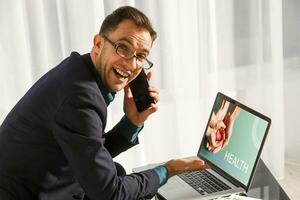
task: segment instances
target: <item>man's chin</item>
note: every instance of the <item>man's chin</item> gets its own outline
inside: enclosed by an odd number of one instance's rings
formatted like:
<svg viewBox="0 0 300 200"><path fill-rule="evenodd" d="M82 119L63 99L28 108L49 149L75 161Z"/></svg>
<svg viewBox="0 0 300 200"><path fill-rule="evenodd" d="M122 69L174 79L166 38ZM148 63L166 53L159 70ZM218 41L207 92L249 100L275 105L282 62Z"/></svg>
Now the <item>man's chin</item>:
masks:
<svg viewBox="0 0 300 200"><path fill-rule="evenodd" d="M110 91L114 92L118 92L122 90L123 90L126 85L115 85L109 88L110 90Z"/></svg>

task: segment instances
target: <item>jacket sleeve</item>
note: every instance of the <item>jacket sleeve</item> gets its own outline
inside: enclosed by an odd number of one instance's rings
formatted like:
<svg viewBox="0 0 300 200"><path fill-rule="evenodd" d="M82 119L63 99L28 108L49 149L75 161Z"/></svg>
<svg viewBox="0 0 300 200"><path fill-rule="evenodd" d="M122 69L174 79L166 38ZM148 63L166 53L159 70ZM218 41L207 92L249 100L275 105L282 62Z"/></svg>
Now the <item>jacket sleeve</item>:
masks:
<svg viewBox="0 0 300 200"><path fill-rule="evenodd" d="M114 126L111 130L104 135L105 139L105 146L108 150L110 153L112 157L114 157L121 153L138 144L139 144L138 137L139 132L143 129L143 125L142 127L137 127L130 122L125 115L120 121L119 123Z"/></svg>
<svg viewBox="0 0 300 200"><path fill-rule="evenodd" d="M143 198L149 198L155 195L159 187L159 178L157 174L153 169L120 177L118 177L111 155L105 146L105 139L103 130L106 118L106 106L102 99L96 94L86 92L74 94L67 99L59 108L55 116L55 121L53 125L53 132L54 136L62 150L69 164L73 170L76 178L84 190L88 197L92 200L107 199L114 199L131 200Z"/></svg>

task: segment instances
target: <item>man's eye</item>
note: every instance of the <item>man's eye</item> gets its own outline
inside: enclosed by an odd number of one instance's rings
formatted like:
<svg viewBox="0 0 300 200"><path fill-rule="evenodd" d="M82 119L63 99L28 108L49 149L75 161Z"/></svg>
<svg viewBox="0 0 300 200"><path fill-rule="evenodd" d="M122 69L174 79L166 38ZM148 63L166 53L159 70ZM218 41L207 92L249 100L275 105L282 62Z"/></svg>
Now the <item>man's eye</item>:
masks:
<svg viewBox="0 0 300 200"><path fill-rule="evenodd" d="M138 60L142 61L146 59L146 56L144 55L138 55L136 56Z"/></svg>
<svg viewBox="0 0 300 200"><path fill-rule="evenodd" d="M120 44L118 44L118 48L119 48L123 51L129 51L129 49L126 45Z"/></svg>

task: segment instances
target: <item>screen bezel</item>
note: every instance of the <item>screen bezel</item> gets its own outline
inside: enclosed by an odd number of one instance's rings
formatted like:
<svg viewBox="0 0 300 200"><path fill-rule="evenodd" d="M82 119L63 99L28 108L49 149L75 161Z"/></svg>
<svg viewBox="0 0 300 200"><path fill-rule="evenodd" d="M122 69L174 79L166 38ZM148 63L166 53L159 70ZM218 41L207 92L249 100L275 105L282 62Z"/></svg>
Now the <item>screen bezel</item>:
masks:
<svg viewBox="0 0 300 200"><path fill-rule="evenodd" d="M271 119L268 117L258 112L239 102L231 98L220 92L217 93L217 94L213 105L211 111L203 136L197 155L198 157L208 163L212 166L212 169L225 176L225 178L234 184L234 185L239 186L243 188L244 188L247 192L252 182L253 178L262 150L263 147L271 124ZM242 182L230 175L226 172L212 163L204 157L200 156L200 151L202 147L205 148L206 137L206 133L214 108L215 105L218 98L221 98L233 104L237 104L240 108L266 121L267 121L268 124L258 151L249 180L248 181L247 185L243 184Z"/></svg>

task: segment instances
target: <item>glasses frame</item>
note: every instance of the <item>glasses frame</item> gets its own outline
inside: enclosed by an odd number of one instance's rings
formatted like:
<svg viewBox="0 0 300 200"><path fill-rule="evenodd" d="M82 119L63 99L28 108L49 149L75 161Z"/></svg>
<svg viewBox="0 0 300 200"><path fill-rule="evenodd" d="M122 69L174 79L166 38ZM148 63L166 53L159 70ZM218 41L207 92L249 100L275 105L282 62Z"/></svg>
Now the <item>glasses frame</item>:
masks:
<svg viewBox="0 0 300 200"><path fill-rule="evenodd" d="M128 60L133 59L131 58L135 58L136 60L140 59L135 55L135 52L133 53L132 54L130 57L126 57L124 54L120 54L120 52L118 50L120 46L120 45L117 44L110 40L107 36L103 35L100 35L112 45L116 52L119 56ZM142 66L139 66L137 63L136 66L137 66L144 69L144 70L148 70L152 68L153 67L153 63L149 60L146 58L142 58L148 63L149 67L143 67L144 63L144 61Z"/></svg>

